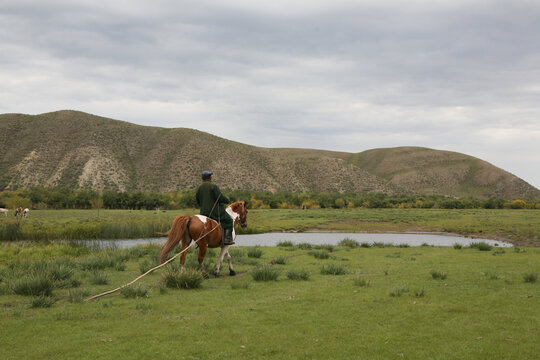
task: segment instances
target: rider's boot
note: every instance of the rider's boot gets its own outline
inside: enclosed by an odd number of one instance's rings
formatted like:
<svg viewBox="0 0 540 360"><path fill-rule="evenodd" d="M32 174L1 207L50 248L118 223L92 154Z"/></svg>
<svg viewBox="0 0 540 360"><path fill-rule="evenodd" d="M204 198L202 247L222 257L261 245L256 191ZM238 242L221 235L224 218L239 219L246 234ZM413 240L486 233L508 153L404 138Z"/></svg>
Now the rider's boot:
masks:
<svg viewBox="0 0 540 360"><path fill-rule="evenodd" d="M225 229L224 232L223 244L226 245L231 245L236 244L233 242L232 235L232 229Z"/></svg>

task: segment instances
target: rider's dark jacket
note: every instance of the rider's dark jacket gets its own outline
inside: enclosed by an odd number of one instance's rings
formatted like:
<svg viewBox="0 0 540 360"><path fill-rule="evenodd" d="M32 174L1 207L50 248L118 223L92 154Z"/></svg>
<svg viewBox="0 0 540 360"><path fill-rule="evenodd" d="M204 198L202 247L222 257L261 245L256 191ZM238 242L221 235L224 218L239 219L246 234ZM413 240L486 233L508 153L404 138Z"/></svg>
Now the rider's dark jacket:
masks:
<svg viewBox="0 0 540 360"><path fill-rule="evenodd" d="M233 224L231 217L226 212L224 207L230 203L229 198L222 194L218 186L210 181L206 180L197 188L196 197L197 202L200 207L200 214L207 216L221 223L221 224L224 229L228 228L232 228Z"/></svg>

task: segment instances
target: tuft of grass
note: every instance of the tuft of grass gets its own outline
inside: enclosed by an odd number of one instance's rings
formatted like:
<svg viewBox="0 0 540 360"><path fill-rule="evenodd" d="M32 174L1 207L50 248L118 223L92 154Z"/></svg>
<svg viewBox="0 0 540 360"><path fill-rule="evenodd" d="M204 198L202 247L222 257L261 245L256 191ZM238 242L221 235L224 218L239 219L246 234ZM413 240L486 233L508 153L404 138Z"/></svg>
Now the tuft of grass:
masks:
<svg viewBox="0 0 540 360"><path fill-rule="evenodd" d="M42 296L51 296L54 288L54 284L52 280L48 277L42 276L31 275L15 280L11 284L11 289L13 293L18 295L35 296L37 297Z"/></svg>
<svg viewBox="0 0 540 360"><path fill-rule="evenodd" d="M503 255L507 252L502 248L497 248L492 254L494 256Z"/></svg>
<svg viewBox="0 0 540 360"><path fill-rule="evenodd" d="M338 245L351 248L356 248L360 246L360 244L355 240L348 238L344 238L346 239L341 240Z"/></svg>
<svg viewBox="0 0 540 360"><path fill-rule="evenodd" d="M401 243L397 246L400 248L409 248L410 246L409 244L405 243Z"/></svg>
<svg viewBox="0 0 540 360"><path fill-rule="evenodd" d="M447 278L447 274L439 271L432 270L431 272L430 272L433 279L443 280Z"/></svg>
<svg viewBox="0 0 540 360"><path fill-rule="evenodd" d="M423 297L425 296L425 292L424 289L418 289L414 291L415 298L416 297Z"/></svg>
<svg viewBox="0 0 540 360"><path fill-rule="evenodd" d="M271 260L271 264L274 265L278 264L279 265L285 265L286 263L286 258L284 257L279 257Z"/></svg>
<svg viewBox="0 0 540 360"><path fill-rule="evenodd" d="M258 246L254 246L256 247L249 248L247 252L248 257L253 258L261 258L263 251Z"/></svg>
<svg viewBox="0 0 540 360"><path fill-rule="evenodd" d="M453 246L453 248L457 250L461 250L463 248L462 244L458 243L454 243Z"/></svg>
<svg viewBox="0 0 540 360"><path fill-rule="evenodd" d="M534 283L537 281L538 277L538 273L534 272L528 272L530 273L525 273L523 276L524 281L527 283Z"/></svg>
<svg viewBox="0 0 540 360"><path fill-rule="evenodd" d="M313 256L318 259L328 259L330 256L328 252L324 251L311 251L307 253Z"/></svg>
<svg viewBox="0 0 540 360"><path fill-rule="evenodd" d="M362 242L360 245L361 247L366 248L370 248L371 246L371 244L367 242Z"/></svg>
<svg viewBox="0 0 540 360"><path fill-rule="evenodd" d="M30 301L30 307L33 308L50 308L54 303L55 302L53 298L49 296L42 295L40 296L36 296L31 298Z"/></svg>
<svg viewBox="0 0 540 360"><path fill-rule="evenodd" d="M106 274L96 271L95 271L91 273L89 277L89 282L94 285L105 285L109 284L109 279Z"/></svg>
<svg viewBox="0 0 540 360"><path fill-rule="evenodd" d="M317 245L316 244L315 249L321 250L325 250L329 252L333 252L334 250L334 246L329 244L323 244L321 245Z"/></svg>
<svg viewBox="0 0 540 360"><path fill-rule="evenodd" d="M478 249L480 251L491 251L493 248L494 247L490 245L485 242L472 242L469 247Z"/></svg>
<svg viewBox="0 0 540 360"><path fill-rule="evenodd" d="M491 271L488 271L484 273L485 276L492 280L496 280L500 278L500 276L498 274Z"/></svg>
<svg viewBox="0 0 540 360"><path fill-rule="evenodd" d="M395 288L388 294L392 297L399 297L403 295L403 294L408 292L410 291L406 288Z"/></svg>
<svg viewBox="0 0 540 360"><path fill-rule="evenodd" d="M309 272L303 269L301 270L296 270L294 269L287 272L287 278L291 280L302 280L307 281L310 279L310 275Z"/></svg>
<svg viewBox="0 0 540 360"><path fill-rule="evenodd" d="M90 295L89 291L80 289L73 289L71 290L70 290L68 295L70 303L82 303L84 299Z"/></svg>
<svg viewBox="0 0 540 360"><path fill-rule="evenodd" d="M278 242L276 246L279 247L294 247L294 244L290 241L281 241L279 242Z"/></svg>
<svg viewBox="0 0 540 360"><path fill-rule="evenodd" d="M251 270L250 273L252 277L255 281L276 281L279 276L280 271L277 269L273 267L267 265L263 265L265 266L258 267Z"/></svg>
<svg viewBox="0 0 540 360"><path fill-rule="evenodd" d="M323 265L321 269L321 274L324 275L343 275L347 274L347 270L343 266L335 264L330 264L326 265Z"/></svg>
<svg viewBox="0 0 540 360"><path fill-rule="evenodd" d="M201 287L202 283L204 280L203 276L201 272L195 269L189 268L185 268L183 271L170 269L162 275L162 280L166 287L170 288L189 289L195 289Z"/></svg>
<svg viewBox="0 0 540 360"><path fill-rule="evenodd" d="M358 278L354 279L354 285L361 287L369 287L370 285L370 281L363 278Z"/></svg>
<svg viewBox="0 0 540 360"><path fill-rule="evenodd" d="M231 289L235 290L242 289L248 289L250 286L249 282L246 281L236 280L231 283Z"/></svg>
<svg viewBox="0 0 540 360"><path fill-rule="evenodd" d="M302 250L310 250L314 247L311 244L307 243L300 243L299 245L298 243L298 248Z"/></svg>
<svg viewBox="0 0 540 360"><path fill-rule="evenodd" d="M141 274L143 274L147 272L149 270L159 265L159 262L157 257L149 259L147 258L146 257L143 261L139 262L139 269Z"/></svg>
<svg viewBox="0 0 540 360"><path fill-rule="evenodd" d="M148 297L148 290L139 286L140 287L127 286L129 287L125 287L120 290L121 295L125 297L126 298L131 298L144 297L144 298Z"/></svg>

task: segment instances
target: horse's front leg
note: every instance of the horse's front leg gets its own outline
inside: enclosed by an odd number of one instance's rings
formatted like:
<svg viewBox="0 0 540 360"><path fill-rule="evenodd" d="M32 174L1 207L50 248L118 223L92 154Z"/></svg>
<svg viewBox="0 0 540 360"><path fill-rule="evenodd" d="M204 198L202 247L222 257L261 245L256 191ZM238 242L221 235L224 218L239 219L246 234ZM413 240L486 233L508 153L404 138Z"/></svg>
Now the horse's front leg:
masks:
<svg viewBox="0 0 540 360"><path fill-rule="evenodd" d="M226 254L229 266L230 276L235 276L236 274L236 273L233 268L231 258L231 256L228 250L228 248Z"/></svg>

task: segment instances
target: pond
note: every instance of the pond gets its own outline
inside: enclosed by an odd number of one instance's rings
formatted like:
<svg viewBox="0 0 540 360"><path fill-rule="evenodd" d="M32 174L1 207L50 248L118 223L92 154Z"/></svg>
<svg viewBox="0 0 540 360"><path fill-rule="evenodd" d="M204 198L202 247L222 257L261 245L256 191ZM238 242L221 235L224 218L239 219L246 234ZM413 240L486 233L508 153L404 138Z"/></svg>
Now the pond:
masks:
<svg viewBox="0 0 540 360"><path fill-rule="evenodd" d="M307 232L303 233L266 233L260 234L238 235L235 242L237 246L275 246L281 242L289 241L294 244L307 243L314 245L328 244L329 245L336 245L344 239L351 239L360 243L382 243L396 245L423 246L421 245L446 246L452 246L455 244L460 244L466 246L476 242L484 242L493 246L506 247L511 247L512 245L504 242L484 239L461 237L462 236L436 233L407 233L403 234L395 233L316 233ZM167 238L148 238L146 239L97 240L89 241L95 245L97 241L101 247L112 247L125 248L143 244L163 244Z"/></svg>

